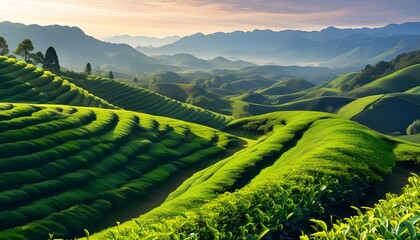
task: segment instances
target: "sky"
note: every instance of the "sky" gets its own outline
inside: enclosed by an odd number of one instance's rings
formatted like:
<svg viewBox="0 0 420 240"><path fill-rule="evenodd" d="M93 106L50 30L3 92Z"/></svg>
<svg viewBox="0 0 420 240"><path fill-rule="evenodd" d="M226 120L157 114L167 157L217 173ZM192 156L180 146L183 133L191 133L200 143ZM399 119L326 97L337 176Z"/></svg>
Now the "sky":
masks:
<svg viewBox="0 0 420 240"><path fill-rule="evenodd" d="M207 34L217 32L229 32L237 30L248 31L256 29L263 29L282 30L286 29L319 30L329 26L335 26L341 28L370 27L377 27L384 26L390 23L398 23L420 21L420 0L259 0L140 0L18 0L0 0L0 21L8 21L29 24L49 25L56 24L80 27L87 34L96 37L102 37L125 34L136 36L146 36L161 37L174 35L183 36L189 35L199 32Z"/></svg>

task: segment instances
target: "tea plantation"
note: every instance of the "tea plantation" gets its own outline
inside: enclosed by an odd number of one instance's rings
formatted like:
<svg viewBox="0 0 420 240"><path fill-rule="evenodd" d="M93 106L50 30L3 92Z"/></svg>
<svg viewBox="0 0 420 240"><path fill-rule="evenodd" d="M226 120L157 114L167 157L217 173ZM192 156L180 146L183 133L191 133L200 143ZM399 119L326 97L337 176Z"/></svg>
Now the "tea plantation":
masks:
<svg viewBox="0 0 420 240"><path fill-rule="evenodd" d="M147 195L151 189L158 188L162 184L171 184L167 180L185 169L205 161L225 151L225 147L236 144L235 138L227 134L205 127L175 120L120 110L111 110L54 105L10 104L0 104L0 239L46 239L49 233L64 237L72 237L82 234L84 228L98 221L106 214L123 207L132 200Z"/></svg>
<svg viewBox="0 0 420 240"><path fill-rule="evenodd" d="M332 114L309 112L281 112L236 120L228 125L228 129L236 132L245 131L259 133L263 136L254 144L230 157L219 162L195 174L170 195L162 205L136 219L89 237L92 239L140 239L258 239L264 236L264 239L299 238L302 232L311 232L311 218L327 218L331 215L340 216L341 212L352 205L358 206L370 189L378 187L385 176L389 175L395 166L404 163L413 165L420 163L420 145L388 138L352 121L339 118Z"/></svg>
<svg viewBox="0 0 420 240"><path fill-rule="evenodd" d="M32 240L53 238L126 239L340 239L348 238L367 239L417 239L420 226L418 203L419 190L418 177L413 176L401 196L387 194L387 199L365 212L351 208L381 197L374 190L385 188L386 181L393 177L398 169L403 168L418 172L420 161L420 145L385 135L343 117L361 120L384 114L393 106L393 114L418 108L417 85L411 83L403 90L407 93L387 93L389 88L400 78L398 74L418 72L418 65L381 78L381 83L373 90L382 89L381 95L369 96L356 100L336 95L340 85L346 85L353 73L336 80L316 91L285 95L275 100L281 102L286 98L299 99L292 103L283 102L280 108L262 105L255 103L235 102L236 106L254 114L275 110L314 109L329 111L341 109L338 115L328 113L305 111L284 111L233 120L227 116L177 101L148 90L106 78L69 74L61 77L22 61L0 56L0 239ZM401 182L409 177L408 171L394 180ZM411 122L417 115L414 111L407 121ZM123 210L131 213L125 216Z"/></svg>
<svg viewBox="0 0 420 240"><path fill-rule="evenodd" d="M80 106L86 106L106 108L117 108L106 101L93 95L87 91L65 80L60 77L31 64L28 64L24 61L17 61L16 59L0 56L0 102L21 102L44 103L53 103Z"/></svg>
<svg viewBox="0 0 420 240"><path fill-rule="evenodd" d="M124 83L119 81L115 81L110 79L90 76L86 79L74 78L69 78L69 80L86 89L97 96L101 97L113 104L128 110L137 111L160 116L164 116L182 120L196 123L215 128L223 128L231 119L230 117L178 101L164 96L146 89Z"/></svg>

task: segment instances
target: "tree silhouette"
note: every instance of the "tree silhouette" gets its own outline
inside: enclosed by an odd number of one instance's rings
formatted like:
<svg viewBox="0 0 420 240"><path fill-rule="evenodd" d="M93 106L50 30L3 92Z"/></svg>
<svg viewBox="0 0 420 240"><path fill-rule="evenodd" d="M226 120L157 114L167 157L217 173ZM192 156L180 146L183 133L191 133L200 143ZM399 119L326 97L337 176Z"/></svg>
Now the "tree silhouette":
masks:
<svg viewBox="0 0 420 240"><path fill-rule="evenodd" d="M85 67L84 72L89 75L90 75L92 71L91 64L88 62Z"/></svg>
<svg viewBox="0 0 420 240"><path fill-rule="evenodd" d="M134 77L133 80L134 83L137 83L138 81L137 77Z"/></svg>
<svg viewBox="0 0 420 240"><path fill-rule="evenodd" d="M54 48L55 47L50 46L47 50L45 54L45 58L43 64L43 68L52 72L56 73L60 72L60 67L58 57Z"/></svg>
<svg viewBox="0 0 420 240"><path fill-rule="evenodd" d="M8 44L7 46L7 41L5 40L6 39L0 36L0 55L6 55L9 53Z"/></svg>
<svg viewBox="0 0 420 240"><path fill-rule="evenodd" d="M35 53L31 53L29 54L29 58L28 62L31 63L35 64L35 65L39 63L44 63L45 59L45 58L42 52L39 51Z"/></svg>
<svg viewBox="0 0 420 240"><path fill-rule="evenodd" d="M27 39L26 39L19 43L19 44L17 48L14 52L14 53L23 57L25 61L29 62L30 55L30 51L34 50L34 47L31 40Z"/></svg>
<svg viewBox="0 0 420 240"><path fill-rule="evenodd" d="M112 71L109 72L109 77L110 79L114 79L114 76Z"/></svg>

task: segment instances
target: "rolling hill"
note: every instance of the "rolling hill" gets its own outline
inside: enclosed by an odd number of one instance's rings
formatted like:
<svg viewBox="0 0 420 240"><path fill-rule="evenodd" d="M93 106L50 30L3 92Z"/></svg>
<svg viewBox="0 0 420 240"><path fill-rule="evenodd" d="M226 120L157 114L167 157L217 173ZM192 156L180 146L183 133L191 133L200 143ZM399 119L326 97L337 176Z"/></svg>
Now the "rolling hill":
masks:
<svg viewBox="0 0 420 240"><path fill-rule="evenodd" d="M60 105L45 105L1 103L0 108L0 233L1 239L46 239L51 232L56 237L71 238L83 234L83 228L94 225L107 216L135 201L153 196L159 190L164 191L162 185L175 186L194 169L198 170L214 161L214 157L226 152L226 147L235 146L235 137L210 128L177 120L120 110L111 110ZM142 207L138 208L132 211L141 211ZM112 216L118 220L122 216Z"/></svg>
<svg viewBox="0 0 420 240"><path fill-rule="evenodd" d="M344 106L338 111L338 115L351 119L382 133L393 134L397 133L401 134L405 134L406 128L415 120L420 119L420 94L400 93L395 93L389 94L376 95L360 98Z"/></svg>
<svg viewBox="0 0 420 240"><path fill-rule="evenodd" d="M304 232L310 231L310 218L319 217L328 217L332 214L343 214L345 208L362 201L362 197L373 189L386 187L382 182L383 178L391 174L396 165L420 162L420 145L412 144L383 136L354 122L339 118L335 115L325 113L303 112L279 112L234 121L229 124L229 130L240 135L250 132L262 136L255 143L232 156L196 173L168 196L163 204L138 218L94 235L89 239L110 239L114 238L129 239L131 235L143 238L188 238L221 239L231 236L247 238L262 236L273 239L290 238L297 238Z"/></svg>
<svg viewBox="0 0 420 240"><path fill-rule="evenodd" d="M230 121L230 117L207 110L188 104L177 101L146 89L105 78L91 76L86 79L76 78L68 78L68 80L100 97L104 97L112 104L128 110L142 112L159 116L164 116L187 121L197 123L216 128L222 128Z"/></svg>
<svg viewBox="0 0 420 240"><path fill-rule="evenodd" d="M224 127L230 118L224 115L212 112L198 107L183 103L148 90L109 79L94 77L88 79L80 75L72 73L63 73L65 77L60 77L26 62L0 56L0 96L0 102L16 102L49 103L64 104L78 106L84 106L110 108L123 108L129 110L138 111L163 116L167 116L192 122L204 124L211 127L220 128ZM99 96L105 97L108 100L105 100Z"/></svg>
<svg viewBox="0 0 420 240"><path fill-rule="evenodd" d="M44 103L50 103L65 104L79 106L87 106L107 108L118 108L102 99L97 97L87 91L60 77L42 69L43 68L38 68L31 64L11 58L0 56L0 101L5 102L21 102Z"/></svg>
<svg viewBox="0 0 420 240"><path fill-rule="evenodd" d="M345 94L349 96L362 97L372 95L400 92L407 91L420 85L420 78L418 77L420 74L420 64L416 64L402 69L378 79L375 80L367 84L353 90Z"/></svg>

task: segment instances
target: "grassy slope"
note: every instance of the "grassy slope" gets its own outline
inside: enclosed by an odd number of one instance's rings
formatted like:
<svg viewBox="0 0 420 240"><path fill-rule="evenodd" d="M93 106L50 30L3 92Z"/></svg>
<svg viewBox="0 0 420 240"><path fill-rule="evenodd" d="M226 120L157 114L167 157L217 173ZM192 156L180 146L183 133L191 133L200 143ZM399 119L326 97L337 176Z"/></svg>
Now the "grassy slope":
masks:
<svg viewBox="0 0 420 240"><path fill-rule="evenodd" d="M118 235L122 239L129 239L134 236L164 239L176 237L184 238L190 236L206 239L227 238L231 236L245 238L263 233L275 239L292 234L298 234L309 225L309 218L322 215L323 209L333 210L340 201L357 201L366 189L381 181L382 178L390 173L397 161L420 162L420 146L387 138L354 122L339 118L332 114L311 112L279 112L233 121L228 129L255 132L265 135L254 144L230 157L215 164L195 174L170 195L161 206L133 221L127 222L116 228L94 235L92 239L103 239ZM326 189L326 195L321 199L320 194ZM234 193L219 194L237 189Z"/></svg>
<svg viewBox="0 0 420 240"><path fill-rule="evenodd" d="M341 91L349 82L350 81L360 73L356 72L352 72L343 75L331 81L320 85L313 88L314 89L326 88L330 88L337 89Z"/></svg>
<svg viewBox="0 0 420 240"><path fill-rule="evenodd" d="M98 77L90 77L87 79L68 79L91 92L97 96L107 99L110 103L128 110L137 111L155 115L164 116L191 122L205 125L216 128L223 128L230 119L230 117L197 107L174 100L146 89L130 85L109 79Z"/></svg>
<svg viewBox="0 0 420 240"><path fill-rule="evenodd" d="M312 87L316 85L299 78L295 78L297 79L292 79L273 84L273 85L267 88L256 91L261 94L268 95L281 95L288 94L304 90Z"/></svg>
<svg viewBox="0 0 420 240"><path fill-rule="evenodd" d="M410 135L398 136L398 138L408 141L416 143L419 143L420 145L420 133L412 135Z"/></svg>
<svg viewBox="0 0 420 240"><path fill-rule="evenodd" d="M415 120L420 118L420 94L398 93L393 94L375 95L358 99L348 104L341 109L338 114L346 118L354 120L380 132L387 133L399 132L404 134L407 126Z"/></svg>
<svg viewBox="0 0 420 240"><path fill-rule="evenodd" d="M87 91L49 72L22 61L18 61L14 59L0 56L0 101L5 102L21 102L44 103L50 103L65 104L79 106L87 106L107 108L117 108L108 102L93 95Z"/></svg>
<svg viewBox="0 0 420 240"><path fill-rule="evenodd" d="M0 108L0 235L2 239L46 239L49 233L54 232L56 237L72 237L83 232L83 228L98 222L107 214L124 207L133 200L147 196L152 189L159 189L159 186L171 184L168 179L225 151L225 147L235 143L234 137L210 128L177 120L121 110L113 110L56 105L42 105L1 103Z"/></svg>
<svg viewBox="0 0 420 240"><path fill-rule="evenodd" d="M299 110L316 111L331 112L335 112L343 106L353 101L355 99L351 98L334 96L328 96L324 97L318 97L310 99L305 99L297 101L294 101L287 103L279 105L266 105L254 104L250 103L249 106L248 112L253 115L256 115L271 112L280 111Z"/></svg>
<svg viewBox="0 0 420 240"><path fill-rule="evenodd" d="M349 92L345 95L352 96L361 97L380 94L399 92L403 92L420 85L420 78L418 77L420 74L420 64L416 64L402 69L386 76L373 81L363 86Z"/></svg>
<svg viewBox="0 0 420 240"><path fill-rule="evenodd" d="M155 84L150 84L148 85L148 89L150 90L180 101L185 102L185 100L193 95L200 90L196 88L196 84L180 84L158 83L153 83Z"/></svg>

